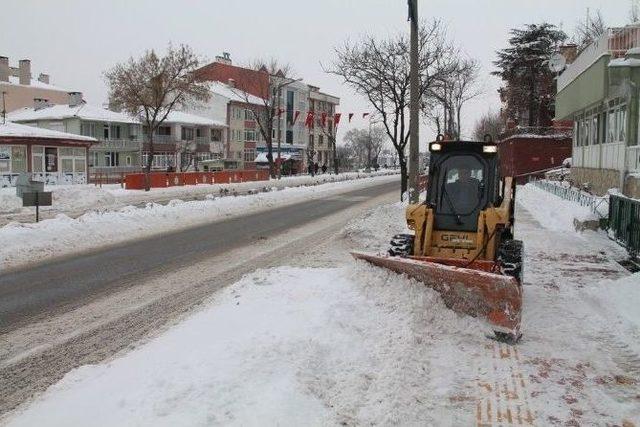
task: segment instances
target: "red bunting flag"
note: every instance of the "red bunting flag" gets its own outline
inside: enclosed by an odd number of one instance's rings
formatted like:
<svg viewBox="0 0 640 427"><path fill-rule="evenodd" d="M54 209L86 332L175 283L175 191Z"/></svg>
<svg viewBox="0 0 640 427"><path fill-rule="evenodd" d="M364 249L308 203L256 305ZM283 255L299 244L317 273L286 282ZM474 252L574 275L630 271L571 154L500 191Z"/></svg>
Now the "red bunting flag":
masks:
<svg viewBox="0 0 640 427"><path fill-rule="evenodd" d="M309 127L310 129L313 125L314 115L314 112L313 111L309 111L307 114L305 122L305 126Z"/></svg>
<svg viewBox="0 0 640 427"><path fill-rule="evenodd" d="M297 120L297 119L301 113L300 111L295 111L294 118L293 116L292 126Z"/></svg>
<svg viewBox="0 0 640 427"><path fill-rule="evenodd" d="M354 113L349 113L348 116L348 122L350 123L352 119L352 118L354 115Z"/></svg>
<svg viewBox="0 0 640 427"><path fill-rule="evenodd" d="M277 111L276 115L278 116L278 117L282 115L282 114L285 110L283 108L279 108Z"/></svg>
<svg viewBox="0 0 640 427"><path fill-rule="evenodd" d="M322 112L321 115L321 121L322 127L325 127L326 125L327 114L326 112Z"/></svg>
<svg viewBox="0 0 640 427"><path fill-rule="evenodd" d="M334 116L334 126L337 126L338 125L341 117L341 113L335 113Z"/></svg>
<svg viewBox="0 0 640 427"><path fill-rule="evenodd" d="M367 117L370 113L363 113L362 117L363 119Z"/></svg>

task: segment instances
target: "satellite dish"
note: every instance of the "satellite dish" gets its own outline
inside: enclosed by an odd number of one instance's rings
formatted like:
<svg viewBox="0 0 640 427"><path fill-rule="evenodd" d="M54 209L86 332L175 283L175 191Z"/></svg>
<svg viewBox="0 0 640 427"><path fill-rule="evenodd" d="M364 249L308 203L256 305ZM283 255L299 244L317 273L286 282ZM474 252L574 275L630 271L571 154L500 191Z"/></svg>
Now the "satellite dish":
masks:
<svg viewBox="0 0 640 427"><path fill-rule="evenodd" d="M548 62L549 69L553 72L555 73L559 73L564 70L564 69L566 65L566 60L565 58L562 54L558 53L554 53L556 54L552 55Z"/></svg>

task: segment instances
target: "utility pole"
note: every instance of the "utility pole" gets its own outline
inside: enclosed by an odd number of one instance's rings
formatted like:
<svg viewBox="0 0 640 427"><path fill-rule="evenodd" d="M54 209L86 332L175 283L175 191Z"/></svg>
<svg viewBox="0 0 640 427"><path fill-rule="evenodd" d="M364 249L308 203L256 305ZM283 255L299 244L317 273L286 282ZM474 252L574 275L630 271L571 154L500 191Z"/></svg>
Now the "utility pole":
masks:
<svg viewBox="0 0 640 427"><path fill-rule="evenodd" d="M3 105L2 110L2 118L3 124L6 124L6 100L5 100L7 92L3 91L2 94L2 101Z"/></svg>
<svg viewBox="0 0 640 427"><path fill-rule="evenodd" d="M417 184L419 155L419 105L420 101L419 90L420 85L418 64L418 9L417 0L408 0L410 28L411 29L410 40L410 126L408 186L409 198L410 203L417 203L419 196Z"/></svg>

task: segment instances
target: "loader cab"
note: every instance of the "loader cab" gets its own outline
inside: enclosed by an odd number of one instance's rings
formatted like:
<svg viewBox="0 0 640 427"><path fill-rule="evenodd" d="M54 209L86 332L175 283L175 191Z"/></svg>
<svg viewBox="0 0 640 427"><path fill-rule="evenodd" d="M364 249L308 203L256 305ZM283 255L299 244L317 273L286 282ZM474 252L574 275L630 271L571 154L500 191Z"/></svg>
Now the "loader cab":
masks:
<svg viewBox="0 0 640 427"><path fill-rule="evenodd" d="M429 175L426 203L434 210L434 229L439 230L464 231L477 231L479 213L491 205L496 205L500 203L499 186L500 181L498 163L497 146L489 140L483 142L469 141L446 141L439 136L437 140L429 145L430 154Z"/></svg>

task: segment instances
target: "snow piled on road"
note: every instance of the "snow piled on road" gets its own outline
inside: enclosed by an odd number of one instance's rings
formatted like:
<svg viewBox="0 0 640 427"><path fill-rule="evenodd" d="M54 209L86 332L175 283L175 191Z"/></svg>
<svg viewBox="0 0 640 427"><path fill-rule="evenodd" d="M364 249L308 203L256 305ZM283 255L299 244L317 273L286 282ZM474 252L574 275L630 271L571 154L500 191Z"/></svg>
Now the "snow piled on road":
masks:
<svg viewBox="0 0 640 427"><path fill-rule="evenodd" d="M27 410L9 422L10 426L126 425L149 426L243 425L414 424L424 425L443 421L443 401L446 408L451 387L464 373L464 366L455 366L447 356L463 341L481 341L475 320L461 317L446 309L437 295L417 283L363 264L342 268L303 269L288 267L257 271L219 294L211 305L153 341L121 358L105 364L80 368L70 373ZM458 420L463 425L473 422L473 412Z"/></svg>
<svg viewBox="0 0 640 427"><path fill-rule="evenodd" d="M44 220L39 223L10 223L0 229L0 240L3 244L0 248L0 270L50 258L93 249L105 246L177 230L237 215L246 214L339 192L353 190L376 184L396 180L398 176L382 176L306 187L288 188L284 190L237 197L211 197L205 200L191 201L172 200L166 205L149 203L143 208L128 206L115 210L89 212L77 218L71 218L61 213L54 219Z"/></svg>

